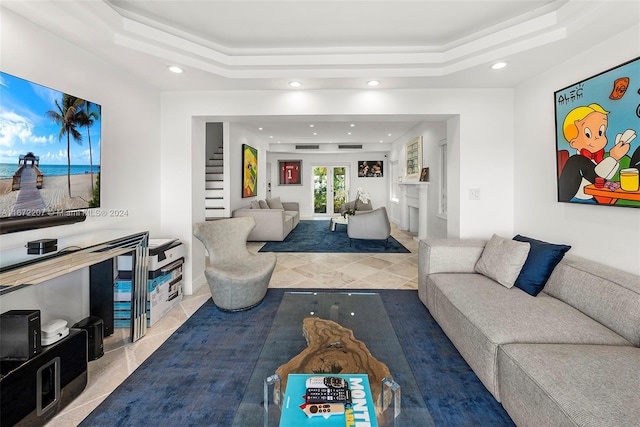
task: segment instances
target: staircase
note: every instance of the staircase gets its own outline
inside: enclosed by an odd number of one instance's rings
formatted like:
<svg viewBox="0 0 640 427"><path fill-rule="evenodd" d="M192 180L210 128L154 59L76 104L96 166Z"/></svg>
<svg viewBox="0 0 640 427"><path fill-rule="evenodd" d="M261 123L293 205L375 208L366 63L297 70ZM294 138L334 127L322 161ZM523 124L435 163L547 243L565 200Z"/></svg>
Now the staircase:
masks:
<svg viewBox="0 0 640 427"><path fill-rule="evenodd" d="M226 217L225 216L224 183L223 153L221 148L216 151L213 157L207 160L205 175L205 220L214 220Z"/></svg>

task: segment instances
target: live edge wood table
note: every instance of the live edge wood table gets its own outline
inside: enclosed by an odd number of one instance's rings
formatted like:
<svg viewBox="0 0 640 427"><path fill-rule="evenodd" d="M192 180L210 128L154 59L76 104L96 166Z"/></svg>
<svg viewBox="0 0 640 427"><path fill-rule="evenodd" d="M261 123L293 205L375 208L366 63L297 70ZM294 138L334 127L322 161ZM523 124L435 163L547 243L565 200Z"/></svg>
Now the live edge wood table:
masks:
<svg viewBox="0 0 640 427"><path fill-rule="evenodd" d="M29 286L40 285L54 278L88 267L90 280L90 314L102 318L104 322L104 336L113 334L113 300L114 266L115 258L120 255L131 254L133 259L132 290L132 318L130 336L132 343L145 336L146 328L147 270L148 244L148 231L129 234L129 232L106 232L103 238L85 247L59 252L0 268L0 296Z"/></svg>

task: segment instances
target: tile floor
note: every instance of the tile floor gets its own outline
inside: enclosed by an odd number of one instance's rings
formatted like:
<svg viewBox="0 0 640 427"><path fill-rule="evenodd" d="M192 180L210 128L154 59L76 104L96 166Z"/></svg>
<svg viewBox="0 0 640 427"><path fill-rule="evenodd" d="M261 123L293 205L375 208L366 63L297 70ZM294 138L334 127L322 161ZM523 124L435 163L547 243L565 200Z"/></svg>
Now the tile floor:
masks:
<svg viewBox="0 0 640 427"><path fill-rule="evenodd" d="M324 253L277 253L278 261L269 287L286 288L405 289L417 289L418 242L413 239L414 234L398 230L392 223L392 235L412 253L404 254L346 254ZM83 393L46 425L50 427L75 427L96 407L211 296L208 287L204 286L193 295L185 296L183 301L153 326L148 329L145 337L135 343L130 343L127 329L117 329L113 335L105 339L104 345L105 353L103 357L89 363L89 382ZM248 243L249 249L253 251L259 250L263 243Z"/></svg>

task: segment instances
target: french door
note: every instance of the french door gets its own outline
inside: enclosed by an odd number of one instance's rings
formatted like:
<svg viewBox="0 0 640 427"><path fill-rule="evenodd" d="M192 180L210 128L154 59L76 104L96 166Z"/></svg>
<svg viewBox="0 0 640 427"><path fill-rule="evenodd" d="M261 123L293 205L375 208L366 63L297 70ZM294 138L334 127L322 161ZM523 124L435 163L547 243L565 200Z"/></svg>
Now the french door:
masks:
<svg viewBox="0 0 640 427"><path fill-rule="evenodd" d="M347 197L349 166L315 166L313 170L313 186L314 216L333 216L339 213L340 209L345 202Z"/></svg>

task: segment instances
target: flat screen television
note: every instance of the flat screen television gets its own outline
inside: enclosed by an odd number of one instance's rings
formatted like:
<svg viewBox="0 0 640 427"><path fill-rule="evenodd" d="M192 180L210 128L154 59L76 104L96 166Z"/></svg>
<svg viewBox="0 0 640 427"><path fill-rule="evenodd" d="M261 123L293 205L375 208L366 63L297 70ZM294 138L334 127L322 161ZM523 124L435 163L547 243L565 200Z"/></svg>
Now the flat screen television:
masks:
<svg viewBox="0 0 640 427"><path fill-rule="evenodd" d="M101 105L78 96L65 93L0 71L0 234L83 221L88 209L100 207Z"/></svg>

